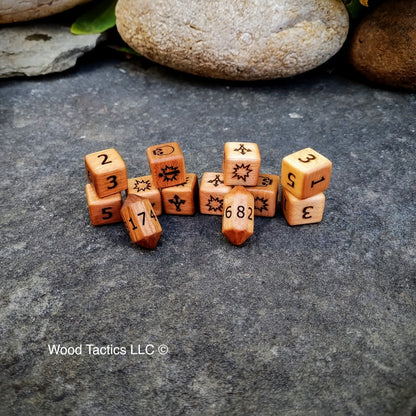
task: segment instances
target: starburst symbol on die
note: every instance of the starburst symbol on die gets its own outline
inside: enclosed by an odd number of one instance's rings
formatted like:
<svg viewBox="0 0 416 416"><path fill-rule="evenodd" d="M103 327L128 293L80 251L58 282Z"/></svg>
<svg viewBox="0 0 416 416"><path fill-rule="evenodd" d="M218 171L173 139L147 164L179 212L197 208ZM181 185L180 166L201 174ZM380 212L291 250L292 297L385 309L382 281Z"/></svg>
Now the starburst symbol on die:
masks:
<svg viewBox="0 0 416 416"><path fill-rule="evenodd" d="M215 178L211 180L208 180L208 183L212 183L215 187L219 186L219 184L223 184L224 182L224 181L220 179L220 175L215 175Z"/></svg>
<svg viewBox="0 0 416 416"><path fill-rule="evenodd" d="M236 149L234 149L234 151L238 151L239 152L243 155L244 155L249 152L252 152L252 150L245 147L244 144L240 144L240 147Z"/></svg>
<svg viewBox="0 0 416 416"><path fill-rule="evenodd" d="M222 211L223 207L223 199L222 199L218 197L213 197L211 194L206 205L204 205L208 207L209 211L215 211L213 212Z"/></svg>
<svg viewBox="0 0 416 416"><path fill-rule="evenodd" d="M180 173L180 169L179 171L178 167L166 165L163 169L162 167L160 174L159 172L159 177L163 178L164 183L165 182L168 182L176 180L179 173Z"/></svg>
<svg viewBox="0 0 416 416"><path fill-rule="evenodd" d="M133 189L134 189L138 192L144 192L151 189L151 185L150 180L140 180L136 179L135 182Z"/></svg>
<svg viewBox="0 0 416 416"><path fill-rule="evenodd" d="M250 164L245 165L244 163L239 164L241 165L237 164L234 167L233 174L232 178L237 178L235 179L246 181L253 169L250 169Z"/></svg>
<svg viewBox="0 0 416 416"><path fill-rule="evenodd" d="M255 209L259 211L261 213L264 209L264 211L268 211L268 205L269 207L268 200L268 199L263 198L259 197L255 197L254 202Z"/></svg>

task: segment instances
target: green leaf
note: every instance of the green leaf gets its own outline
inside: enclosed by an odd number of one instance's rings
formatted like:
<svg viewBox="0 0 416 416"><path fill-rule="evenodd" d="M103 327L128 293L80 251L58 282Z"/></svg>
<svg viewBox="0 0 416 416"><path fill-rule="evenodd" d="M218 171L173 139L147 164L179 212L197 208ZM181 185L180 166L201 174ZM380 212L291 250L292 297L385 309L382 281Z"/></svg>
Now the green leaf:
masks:
<svg viewBox="0 0 416 416"><path fill-rule="evenodd" d="M73 23L71 27L71 32L77 35L101 33L115 26L116 22L115 11L117 0L100 0L93 3L91 8L90 8Z"/></svg>
<svg viewBox="0 0 416 416"><path fill-rule="evenodd" d="M360 0L344 0L345 5L352 19L357 19L360 15L363 10L364 6L361 4Z"/></svg>

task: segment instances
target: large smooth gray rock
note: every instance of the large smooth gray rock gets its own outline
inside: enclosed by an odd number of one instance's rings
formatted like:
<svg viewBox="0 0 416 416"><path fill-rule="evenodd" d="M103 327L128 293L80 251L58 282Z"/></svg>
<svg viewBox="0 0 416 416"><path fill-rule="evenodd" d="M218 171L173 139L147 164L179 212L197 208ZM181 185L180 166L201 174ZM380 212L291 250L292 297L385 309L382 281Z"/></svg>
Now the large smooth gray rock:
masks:
<svg viewBox="0 0 416 416"><path fill-rule="evenodd" d="M100 34L76 36L71 33L68 27L50 24L41 24L43 25L15 26L7 27L0 29L0 77L23 76L32 76L64 71L74 66L78 58L95 47Z"/></svg>
<svg viewBox="0 0 416 416"><path fill-rule="evenodd" d="M68 10L80 4L85 3L92 0L0 0L0 23L11 23L32 20L48 16Z"/></svg>
<svg viewBox="0 0 416 416"><path fill-rule="evenodd" d="M317 67L331 57L340 49L346 38L349 26L346 9L340 0L298 0L290 2L282 0L211 0L202 2L197 0L121 0L117 4L116 13L118 30L125 41L139 53L154 61L178 70L209 77L239 80L250 80L269 79L292 76Z"/></svg>

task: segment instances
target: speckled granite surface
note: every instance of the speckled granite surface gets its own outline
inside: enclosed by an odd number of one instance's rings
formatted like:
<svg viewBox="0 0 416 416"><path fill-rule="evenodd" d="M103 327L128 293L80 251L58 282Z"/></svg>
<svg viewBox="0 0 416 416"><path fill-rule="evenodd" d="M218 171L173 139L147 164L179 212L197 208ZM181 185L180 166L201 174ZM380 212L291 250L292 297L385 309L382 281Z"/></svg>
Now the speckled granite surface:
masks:
<svg viewBox="0 0 416 416"><path fill-rule="evenodd" d="M233 84L205 80L176 73L141 60L127 62L113 57L100 61L86 61L71 72L36 79L0 81L0 115L2 170L0 325L0 415L378 415L415 416L416 401L415 212L416 168L416 94L378 89L348 77L330 66L294 79L260 84ZM234 247L221 235L221 217L197 215L192 217L160 216L163 233L156 251L146 251L131 244L121 223L97 228L90 225L84 191L85 179L83 155L114 146L125 159L130 177L148 174L145 150L150 145L175 140L181 144L189 173L220 170L225 141L257 141L262 155L262 172L280 174L281 158L308 145L334 162L323 222L301 227L289 227L279 211L274 219L256 218L254 235L241 247ZM51 354L50 347L74 347L74 355Z"/></svg>

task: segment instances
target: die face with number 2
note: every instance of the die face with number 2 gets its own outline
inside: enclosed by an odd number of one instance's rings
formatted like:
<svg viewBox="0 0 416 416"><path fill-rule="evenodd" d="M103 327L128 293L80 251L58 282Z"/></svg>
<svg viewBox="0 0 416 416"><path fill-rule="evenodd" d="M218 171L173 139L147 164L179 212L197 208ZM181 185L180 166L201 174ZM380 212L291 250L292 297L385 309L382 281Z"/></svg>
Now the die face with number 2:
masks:
<svg viewBox="0 0 416 416"><path fill-rule="evenodd" d="M287 190L299 199L304 199L320 193L324 191L328 188L331 174L332 164L327 158L310 148L306 148L287 156L282 160L281 183L283 188Z"/></svg>

